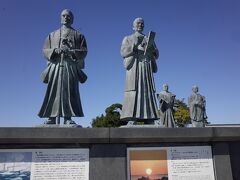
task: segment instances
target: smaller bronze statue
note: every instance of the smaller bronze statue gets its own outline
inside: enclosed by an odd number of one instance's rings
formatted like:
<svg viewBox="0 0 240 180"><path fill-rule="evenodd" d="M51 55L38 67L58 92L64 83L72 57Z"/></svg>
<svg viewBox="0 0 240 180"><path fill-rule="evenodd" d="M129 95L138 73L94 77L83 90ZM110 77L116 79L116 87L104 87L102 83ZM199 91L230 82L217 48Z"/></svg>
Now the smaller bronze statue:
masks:
<svg viewBox="0 0 240 180"><path fill-rule="evenodd" d="M192 94L188 99L188 103L190 107L190 116L193 128L194 127L204 127L207 119L206 110L206 102L205 97L198 93L199 89L198 86L193 86L192 90Z"/></svg>
<svg viewBox="0 0 240 180"><path fill-rule="evenodd" d="M47 84L47 89L45 97L42 106L38 115L42 118L48 118L44 124L60 124L60 117L64 117L64 124L71 125L77 124L72 120L72 117L82 117L83 115L82 105L81 104L79 90L79 82L82 83L86 82L87 77L82 70L84 67L84 60L87 54L87 46L85 38L82 34L71 27L73 20L73 14L70 10L66 9L61 12L61 21L62 27L59 29L49 34L44 43L43 52L44 56L47 60L48 66L42 74L43 82Z"/></svg>
<svg viewBox="0 0 240 180"><path fill-rule="evenodd" d="M174 110L175 102L175 97L177 96L168 91L168 87L169 88L167 84L164 84L163 87L163 91L161 91L158 95L157 93L157 97L159 101L159 109L160 119L163 125L163 126L168 127L176 127L176 126L173 114Z"/></svg>

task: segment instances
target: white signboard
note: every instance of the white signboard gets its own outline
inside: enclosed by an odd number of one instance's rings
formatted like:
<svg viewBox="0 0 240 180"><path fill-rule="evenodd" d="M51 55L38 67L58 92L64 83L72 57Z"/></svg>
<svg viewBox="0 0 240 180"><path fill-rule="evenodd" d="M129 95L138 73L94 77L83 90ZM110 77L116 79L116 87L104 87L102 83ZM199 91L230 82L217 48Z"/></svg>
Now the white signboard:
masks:
<svg viewBox="0 0 240 180"><path fill-rule="evenodd" d="M45 179L50 180L89 180L89 149L16 149L12 150L8 149L6 150L0 150L0 179L3 180L13 179L36 180L41 180Z"/></svg>
<svg viewBox="0 0 240 180"><path fill-rule="evenodd" d="M153 180L157 179L164 180L215 180L214 175L213 163L212 158L212 151L210 146L185 146L183 147L163 147L159 148L155 147L151 148L128 148L128 179L131 180L146 180L144 179Z"/></svg>
<svg viewBox="0 0 240 180"><path fill-rule="evenodd" d="M192 147L179 147L169 148L168 158L169 176L169 180L214 180L214 175L212 158L211 147L209 146L194 146Z"/></svg>

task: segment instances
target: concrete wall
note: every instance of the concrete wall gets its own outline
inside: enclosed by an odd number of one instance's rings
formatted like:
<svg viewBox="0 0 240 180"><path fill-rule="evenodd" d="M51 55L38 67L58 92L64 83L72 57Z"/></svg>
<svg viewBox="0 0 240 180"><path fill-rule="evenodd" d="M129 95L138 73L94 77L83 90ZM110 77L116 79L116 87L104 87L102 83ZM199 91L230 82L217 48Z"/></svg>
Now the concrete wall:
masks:
<svg viewBox="0 0 240 180"><path fill-rule="evenodd" d="M43 148L90 148L90 180L127 180L127 147L159 147L180 146L211 145L212 149L216 180L240 180L240 166L238 165L240 161L240 127L211 127L207 128L100 128L96 129L90 128L0 128L0 149Z"/></svg>

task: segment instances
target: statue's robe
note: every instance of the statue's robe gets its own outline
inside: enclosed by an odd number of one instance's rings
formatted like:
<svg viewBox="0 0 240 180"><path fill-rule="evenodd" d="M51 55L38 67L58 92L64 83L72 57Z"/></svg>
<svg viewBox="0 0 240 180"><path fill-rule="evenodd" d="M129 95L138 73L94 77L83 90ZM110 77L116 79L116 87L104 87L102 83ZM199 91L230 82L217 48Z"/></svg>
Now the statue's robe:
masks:
<svg viewBox="0 0 240 180"><path fill-rule="evenodd" d="M44 44L43 51L44 57L48 60L48 65L42 74L43 83L47 83L47 89L43 103L39 113L39 117L82 117L83 115L82 105L81 104L79 90L79 80L82 84L86 81L87 77L81 69L85 68L84 67L84 59L87 54L87 46L86 41L83 35L79 32L70 27L68 34L63 34L63 30L60 28L54 32L50 33L46 39ZM73 52L72 56L60 55L55 53L54 49L62 47L62 40L67 38L71 43L71 51Z"/></svg>
<svg viewBox="0 0 240 180"><path fill-rule="evenodd" d="M173 114L175 101L175 95L169 92L163 91L158 96L159 103L160 107L159 109L160 119L162 123L165 127L176 127L175 122Z"/></svg>
<svg viewBox="0 0 240 180"><path fill-rule="evenodd" d="M157 67L156 60L159 54L158 50L155 44L151 51L144 55L143 51L133 49L135 44L140 44L147 37L137 32L129 36L126 36L123 40L121 48L121 55L124 59L124 65L126 69L126 82L125 89L123 106L121 114L121 119L127 121L150 120L158 119L157 107L156 103L155 90L155 85L154 80L153 73L157 72Z"/></svg>

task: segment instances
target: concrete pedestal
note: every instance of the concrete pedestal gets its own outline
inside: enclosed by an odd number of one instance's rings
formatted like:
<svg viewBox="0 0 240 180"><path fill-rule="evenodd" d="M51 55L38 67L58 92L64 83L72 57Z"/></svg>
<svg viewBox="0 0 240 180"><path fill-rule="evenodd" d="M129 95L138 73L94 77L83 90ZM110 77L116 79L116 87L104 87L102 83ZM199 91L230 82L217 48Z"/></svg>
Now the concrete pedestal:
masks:
<svg viewBox="0 0 240 180"><path fill-rule="evenodd" d="M89 148L90 152L89 177L90 180L127 180L127 147L160 147L183 146L196 146L208 145L212 147L213 160L216 180L240 180L240 166L238 165L240 161L240 127L210 127L208 128L95 128L97 129L91 128L0 128L0 149L29 149L64 148Z"/></svg>

